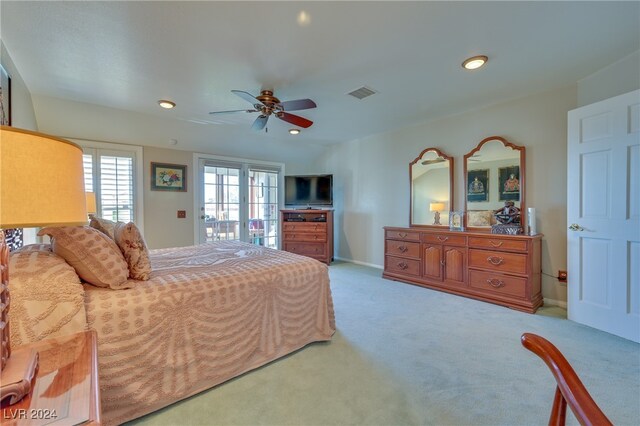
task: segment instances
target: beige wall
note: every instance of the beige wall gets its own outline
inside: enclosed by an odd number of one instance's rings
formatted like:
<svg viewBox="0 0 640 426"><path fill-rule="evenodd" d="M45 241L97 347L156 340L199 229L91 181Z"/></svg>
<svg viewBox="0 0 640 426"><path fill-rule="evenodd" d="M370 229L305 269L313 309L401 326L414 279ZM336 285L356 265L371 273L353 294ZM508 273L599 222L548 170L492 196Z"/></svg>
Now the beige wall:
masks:
<svg viewBox="0 0 640 426"><path fill-rule="evenodd" d="M0 40L0 61L2 65L11 77L11 90L12 126L30 130L38 130L34 109L32 101L31 95L20 74L16 68L10 56L3 43Z"/></svg>
<svg viewBox="0 0 640 426"><path fill-rule="evenodd" d="M322 160L319 167L334 174L336 221L336 252L339 257L379 266L383 264L383 226L409 226L409 162L426 147L435 147L454 157L454 209L464 209L463 155L471 150L484 138L494 135L501 136L514 143L526 147L526 188L527 205L537 209L538 231L544 234L542 252L544 272L553 275L560 269L566 270L566 112L576 106L576 87L572 86L490 106L466 113L335 146ZM551 276L543 276L543 296L548 299L566 301L566 287Z"/></svg>
<svg viewBox="0 0 640 426"><path fill-rule="evenodd" d="M143 147L144 210L145 238L149 248L162 248L193 245L194 241L193 231L194 221L194 189L191 177L193 165L193 152L149 147ZM154 191L150 190L151 181L150 170L150 162L157 162L174 164L187 165L187 192L178 192ZM186 218L182 219L177 218L177 210L186 210Z"/></svg>
<svg viewBox="0 0 640 426"><path fill-rule="evenodd" d="M640 88L640 50L639 50L591 75L584 78L578 81L578 92L577 107L582 106L636 90Z"/></svg>

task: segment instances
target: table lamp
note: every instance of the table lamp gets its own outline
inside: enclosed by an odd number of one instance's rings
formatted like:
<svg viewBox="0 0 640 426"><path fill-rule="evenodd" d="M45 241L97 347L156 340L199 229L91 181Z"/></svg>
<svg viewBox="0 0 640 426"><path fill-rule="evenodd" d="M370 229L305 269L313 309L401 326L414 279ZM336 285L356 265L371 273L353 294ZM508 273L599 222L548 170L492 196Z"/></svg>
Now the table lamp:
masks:
<svg viewBox="0 0 640 426"><path fill-rule="evenodd" d="M440 220L440 211L444 210L445 206L445 204L441 202L437 202L433 203L430 203L429 207L430 211L431 211L435 212L433 225L441 225Z"/></svg>
<svg viewBox="0 0 640 426"><path fill-rule="evenodd" d="M0 402L7 398L10 405L17 402L30 392L38 363L37 351L16 349L12 355L11 349L8 311L10 307L9 290L8 250L2 229L7 228L47 226L68 226L83 225L87 223L86 200L84 185L82 151L80 147L66 140L30 131L4 126L0 126L0 314L0 346L1 366Z"/></svg>
<svg viewBox="0 0 640 426"><path fill-rule="evenodd" d="M94 192L85 192L86 198L87 214L90 215L94 215L97 213L96 196Z"/></svg>

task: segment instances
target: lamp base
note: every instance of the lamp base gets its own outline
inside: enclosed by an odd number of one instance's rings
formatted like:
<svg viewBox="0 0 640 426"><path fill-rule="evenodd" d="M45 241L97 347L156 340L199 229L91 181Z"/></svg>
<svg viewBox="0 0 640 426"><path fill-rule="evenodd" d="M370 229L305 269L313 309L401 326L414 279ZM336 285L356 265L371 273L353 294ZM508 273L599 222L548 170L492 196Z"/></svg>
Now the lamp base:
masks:
<svg viewBox="0 0 640 426"><path fill-rule="evenodd" d="M6 399L8 399L8 404L12 405L18 402L31 391L33 382L38 368L39 357L38 352L34 349L25 348L12 351L11 355L1 373L0 398L0 402L4 405Z"/></svg>
<svg viewBox="0 0 640 426"><path fill-rule="evenodd" d="M440 213L437 211L435 211L434 220L434 225L441 225L440 220Z"/></svg>

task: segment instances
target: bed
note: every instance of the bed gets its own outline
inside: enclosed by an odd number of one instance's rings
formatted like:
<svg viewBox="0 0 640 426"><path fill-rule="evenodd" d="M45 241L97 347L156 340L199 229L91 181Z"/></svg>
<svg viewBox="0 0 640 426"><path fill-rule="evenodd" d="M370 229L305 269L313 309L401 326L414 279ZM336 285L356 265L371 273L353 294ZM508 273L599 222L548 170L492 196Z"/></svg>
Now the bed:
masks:
<svg viewBox="0 0 640 426"><path fill-rule="evenodd" d="M12 300L11 321L13 346L91 328L98 332L99 373L103 416L106 424L117 424L143 415L200 392L299 349L312 342L330 340L336 328L327 266L313 259L237 241L224 241L197 246L149 251L152 269L149 281L128 281L132 288L116 290L81 283L74 270L47 245L29 246L12 254L10 258Z"/></svg>

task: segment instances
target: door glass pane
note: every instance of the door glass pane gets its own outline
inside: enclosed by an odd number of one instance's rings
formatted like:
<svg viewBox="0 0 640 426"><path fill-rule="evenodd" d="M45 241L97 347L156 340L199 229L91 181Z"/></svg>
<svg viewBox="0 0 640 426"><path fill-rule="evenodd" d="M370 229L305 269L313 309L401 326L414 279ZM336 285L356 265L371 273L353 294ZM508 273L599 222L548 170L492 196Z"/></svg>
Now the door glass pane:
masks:
<svg viewBox="0 0 640 426"><path fill-rule="evenodd" d="M204 166L204 210L206 226L206 241L227 240L239 240L240 202L240 169L235 168L208 166Z"/></svg>
<svg viewBox="0 0 640 426"><path fill-rule="evenodd" d="M128 222L133 221L133 158L101 155L100 160L100 171L101 217L107 219L115 221Z"/></svg>
<svg viewBox="0 0 640 426"><path fill-rule="evenodd" d="M270 171L263 171L255 169L249 169L248 182L249 187L248 198L249 220L249 242L271 248L278 248L278 173Z"/></svg>

